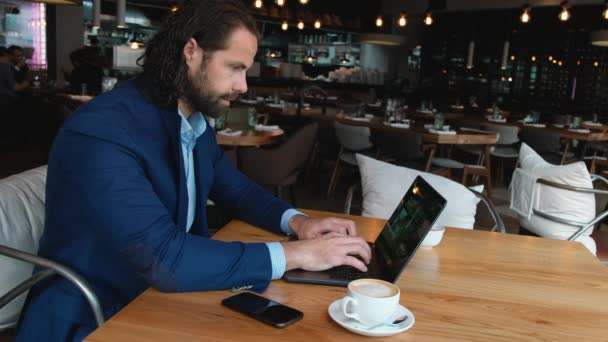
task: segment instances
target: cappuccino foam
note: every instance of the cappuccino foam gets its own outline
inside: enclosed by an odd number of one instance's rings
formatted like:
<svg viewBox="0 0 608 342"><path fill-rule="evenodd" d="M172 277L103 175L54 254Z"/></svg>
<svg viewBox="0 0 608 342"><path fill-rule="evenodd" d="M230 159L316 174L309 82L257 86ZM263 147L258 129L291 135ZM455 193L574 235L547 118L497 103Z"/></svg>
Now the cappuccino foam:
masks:
<svg viewBox="0 0 608 342"><path fill-rule="evenodd" d="M397 292L396 288L389 287L381 283L371 282L367 282L363 283L360 283L353 286L352 290L358 293L365 295L365 296L381 298L384 297L390 297L396 294Z"/></svg>

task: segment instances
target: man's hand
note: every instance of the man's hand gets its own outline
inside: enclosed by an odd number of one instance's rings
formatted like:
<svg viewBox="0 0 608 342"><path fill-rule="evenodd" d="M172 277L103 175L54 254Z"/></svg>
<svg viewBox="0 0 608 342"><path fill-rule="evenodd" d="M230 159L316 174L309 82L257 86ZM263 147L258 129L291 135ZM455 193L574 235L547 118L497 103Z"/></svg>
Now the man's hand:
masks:
<svg viewBox="0 0 608 342"><path fill-rule="evenodd" d="M297 235L300 240L311 239L319 237L326 234L334 232L343 235L356 236L356 229L354 221L337 218L312 218L301 215L295 215L289 220L289 225L293 233Z"/></svg>
<svg viewBox="0 0 608 342"><path fill-rule="evenodd" d="M285 253L286 259L286 270L300 268L305 270L316 271L325 270L337 266L344 265L348 265L356 268L363 272L367 271L367 265L371 258L371 251L367 242L360 237L348 236L335 232L331 232L316 238L304 240L284 242L281 243Z"/></svg>

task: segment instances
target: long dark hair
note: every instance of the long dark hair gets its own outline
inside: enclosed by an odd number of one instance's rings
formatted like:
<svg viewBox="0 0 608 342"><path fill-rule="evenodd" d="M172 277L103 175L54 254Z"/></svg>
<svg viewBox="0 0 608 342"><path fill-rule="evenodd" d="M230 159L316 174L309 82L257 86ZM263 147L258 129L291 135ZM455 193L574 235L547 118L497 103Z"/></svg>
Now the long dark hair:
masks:
<svg viewBox="0 0 608 342"><path fill-rule="evenodd" d="M233 0L187 0L179 10L170 14L157 34L148 42L145 54L137 61L143 68L143 76L153 87L158 100L165 104L169 104L177 100L181 96L187 76L187 68L183 56L183 49L189 38L194 38L205 53L205 58L209 58L214 51L226 49L229 37L236 28L243 27L258 37L255 21L242 2Z"/></svg>

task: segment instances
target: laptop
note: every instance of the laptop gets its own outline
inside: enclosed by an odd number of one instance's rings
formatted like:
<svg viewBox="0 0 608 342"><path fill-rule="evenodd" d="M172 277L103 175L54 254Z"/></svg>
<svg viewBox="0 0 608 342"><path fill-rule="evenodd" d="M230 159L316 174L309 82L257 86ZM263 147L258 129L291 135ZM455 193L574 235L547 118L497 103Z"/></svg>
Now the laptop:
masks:
<svg viewBox="0 0 608 342"><path fill-rule="evenodd" d="M325 271L307 271L299 269L287 271L283 277L286 281L302 283L341 286L346 286L350 281L361 278L372 278L384 280L394 283L398 278L445 207L447 201L419 175L414 181L394 211L374 243L369 243L372 251L372 258L366 272L362 272L350 266L338 266Z"/></svg>

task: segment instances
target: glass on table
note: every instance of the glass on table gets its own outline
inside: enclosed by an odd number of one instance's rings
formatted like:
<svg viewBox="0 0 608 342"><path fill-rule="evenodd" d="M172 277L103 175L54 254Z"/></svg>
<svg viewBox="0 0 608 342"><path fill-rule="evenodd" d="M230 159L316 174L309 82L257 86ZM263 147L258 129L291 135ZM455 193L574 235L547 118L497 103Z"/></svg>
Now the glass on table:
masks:
<svg viewBox="0 0 608 342"><path fill-rule="evenodd" d="M221 130L225 128L226 116L225 112L215 119L215 129L217 130Z"/></svg>
<svg viewBox="0 0 608 342"><path fill-rule="evenodd" d="M435 113L434 120L434 129L439 130L440 130L443 128L444 124L444 118L443 114L439 113Z"/></svg>
<svg viewBox="0 0 608 342"><path fill-rule="evenodd" d="M573 116L571 128L576 129L580 128L582 121L581 117L579 116L575 116L574 118Z"/></svg>
<svg viewBox="0 0 608 342"><path fill-rule="evenodd" d="M249 129L250 128L255 128L255 127L257 123L257 113L255 108L253 107L249 107L248 110L247 120Z"/></svg>

